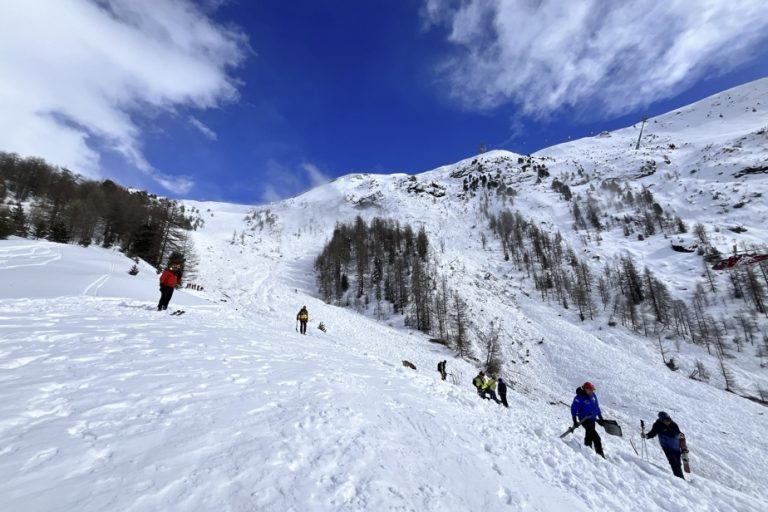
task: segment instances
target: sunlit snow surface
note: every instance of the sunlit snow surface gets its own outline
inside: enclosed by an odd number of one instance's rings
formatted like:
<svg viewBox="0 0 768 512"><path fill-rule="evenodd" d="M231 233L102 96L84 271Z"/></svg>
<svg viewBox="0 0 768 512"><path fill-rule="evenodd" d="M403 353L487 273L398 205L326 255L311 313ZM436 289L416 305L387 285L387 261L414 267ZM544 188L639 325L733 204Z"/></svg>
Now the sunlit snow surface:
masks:
<svg viewBox="0 0 768 512"><path fill-rule="evenodd" d="M192 202L207 224L193 236L201 261L199 282L206 292L176 292L170 307L187 311L180 318L153 311L158 297L156 273L143 263L137 276L127 275L133 262L116 251L16 239L0 241L0 511L337 511L341 510L738 511L768 511L768 409L721 390L715 374L711 385L691 381L684 370L671 372L662 364L656 342L598 322L580 324L573 311L541 303L532 287L503 257L474 199L460 199L461 181L448 176L464 162L419 175L418 182L438 181L446 186L446 197L407 192L407 176L354 175L269 207L277 220L260 228L243 220L254 207ZM503 325L506 374L513 383L509 410L478 399L469 382L478 369L392 319L383 321L317 301L311 264L337 223L357 216L386 216L429 229L435 263L468 301L478 325L495 320ZM591 175L630 176L646 158L669 153L670 167L636 182L651 187L663 207L672 207L688 222L746 226L743 236L721 230L724 247L740 236L766 241L766 204L759 198L726 213L710 191L739 189L738 198L766 190L766 174L732 179L732 171L764 161L768 137L754 134L768 124L768 81L760 81L650 122L645 129L669 149L632 150L637 128L613 133L611 137L581 140L543 152L553 175L572 171L576 159ZM564 234L579 253L607 258L628 249L682 294L701 277L700 257L672 252L661 235L640 242L607 233L601 245L585 243L571 229L567 205L533 176L520 176L516 208ZM568 408L576 386L588 379L596 383L605 415L622 423L626 439L603 436L608 461L581 446L582 431L563 442L557 437L571 423ZM687 435L694 473L686 483L672 477L656 441L649 442L649 463L636 456L628 439L639 445L639 419L651 422L659 409L668 411ZM731 364L744 386L767 381L755 357L743 355ZM684 343L667 347L683 366L698 358L711 365L705 350ZM310 308L310 336L295 333L295 314L304 303ZM440 381L435 365L447 358L449 371L461 377L461 386ZM708 157L740 137L750 137L739 150ZM518 156L495 151L481 157L488 160ZM416 364L416 372L401 366L404 358ZM481 248L481 230L489 237L488 249ZM329 332L315 328L322 320Z"/></svg>

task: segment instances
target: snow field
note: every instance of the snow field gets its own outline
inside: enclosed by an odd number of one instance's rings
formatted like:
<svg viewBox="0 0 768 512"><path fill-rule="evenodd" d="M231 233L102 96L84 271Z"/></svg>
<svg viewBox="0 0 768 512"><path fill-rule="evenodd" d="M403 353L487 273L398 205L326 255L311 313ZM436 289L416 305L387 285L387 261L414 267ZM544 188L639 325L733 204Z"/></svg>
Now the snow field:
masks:
<svg viewBox="0 0 768 512"><path fill-rule="evenodd" d="M315 510L437 510L450 505L459 511L498 508L513 510L592 510L599 508L630 510L760 510L760 501L700 477L691 485L673 480L666 469L648 465L617 446L625 441L605 439L609 462L602 461L573 438L564 443L556 437L568 424L566 407L549 405L539 396L510 395L511 410L480 400L471 389L440 381L432 366L447 356L449 369L471 378L472 367L418 336L392 329L345 310L307 300L310 309L332 328L327 336L314 329L307 338L290 331L287 314L253 315L214 305L190 306L180 319L146 309L145 302L132 299L65 297L1 301L2 361L0 487L3 509L16 510ZM400 366L402 357L417 363L417 373Z"/></svg>

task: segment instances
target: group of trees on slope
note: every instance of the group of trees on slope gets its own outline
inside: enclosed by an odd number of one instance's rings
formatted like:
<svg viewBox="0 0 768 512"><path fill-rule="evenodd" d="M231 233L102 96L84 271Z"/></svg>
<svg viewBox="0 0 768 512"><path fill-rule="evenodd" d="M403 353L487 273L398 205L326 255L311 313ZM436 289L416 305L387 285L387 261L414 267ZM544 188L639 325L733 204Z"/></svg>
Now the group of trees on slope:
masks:
<svg viewBox="0 0 768 512"><path fill-rule="evenodd" d="M404 315L406 325L433 336L445 344L455 348L460 357L473 358L473 344L470 338L472 327L466 302L450 287L446 277L439 274L430 260L430 241L423 227L416 232L410 225L376 217L368 224L359 215L353 223L337 224L331 237L316 260L315 267L320 295L326 302L373 312L379 319L394 314ZM491 333L486 336L486 368L491 372L498 372L501 366L499 339Z"/></svg>
<svg viewBox="0 0 768 512"><path fill-rule="evenodd" d="M491 229L501 240L505 256L530 278L544 300L555 301L565 308L575 309L582 321L607 316L608 325L620 325L658 340L662 356L670 368L676 368L674 358L667 358L663 340L687 340L706 348L709 353L716 356L726 389L733 391L739 388L725 363L750 346L764 368L768 368L768 335L765 330L768 316L768 262L732 269L724 276L716 276L710 266L723 257L716 244L711 242L707 228L699 223L690 228L670 207L662 207L648 187L637 187L622 179L597 180L578 165L574 171L551 177L544 159L519 158L517 167L507 158L496 159L484 165L478 161L454 172L451 177L463 180L463 196L477 196L480 203L480 211L488 217ZM506 210L516 199L515 180L522 182L535 178L535 185L549 186L568 205L573 219L572 226L585 244L601 244L605 235L613 230L642 242L653 236L689 238L688 247L671 244L674 250L694 251L703 258L699 281L686 297L671 293L664 281L658 278L650 268L640 266L629 253L614 259L595 274L596 264L576 256L559 232L548 231L520 215ZM690 377L705 380L709 374L700 361ZM637 172L642 176L656 173L655 162L646 162ZM758 389L757 399L768 404L768 390ZM768 247L745 247L743 251L765 253ZM744 232L742 227L727 228L736 233ZM487 243L485 235L481 233L484 248Z"/></svg>
<svg viewBox="0 0 768 512"><path fill-rule="evenodd" d="M708 263L703 261L702 278L688 301L674 297L664 282L648 267L640 268L633 256L626 254L605 265L596 276L591 264L578 256L565 242L560 232L548 232L516 211L504 210L498 214L487 213L490 228L500 240L505 259L510 261L532 281L543 300L557 303L567 309L575 309L582 321L606 316L610 326L619 324L639 334L658 339L662 357L670 368L677 369L674 359L667 357L662 338L671 339L675 337L700 345L717 358L726 389L735 392L738 387L732 373L725 363L731 356L731 351L743 351L747 345L753 347L763 366L768 368L768 334L759 332L758 316L766 314L766 291L768 287L768 262L732 270L728 275L730 290L722 290ZM700 362L691 378L707 379L709 374ZM727 300L733 303L737 314L722 314L728 310ZM703 228L697 227L702 243L708 243ZM706 246L699 251L705 256L714 252L713 248ZM765 390L759 389L757 399L767 401Z"/></svg>
<svg viewBox="0 0 768 512"><path fill-rule="evenodd" d="M552 189L560 194L563 200L570 203L574 222L574 229L578 231L591 231L598 234L596 238L600 240L599 233L616 228L623 230L624 237L636 234L639 240L658 234L679 234L688 232L688 227L680 217L664 209L655 199L651 190L645 186L640 190L634 190L629 184L614 180L603 180L597 188L591 184L585 198L580 194L574 194L566 183L554 177L551 184ZM625 210L620 214L607 214L612 210Z"/></svg>
<svg viewBox="0 0 768 512"><path fill-rule="evenodd" d="M0 152L0 239L13 235L45 239L61 243L76 243L86 246L96 243L106 247L118 246L130 256L142 258L156 267L163 265L171 256L177 260L193 260L192 249L188 234L200 221L195 211L187 211L183 204L145 192L126 189L110 180L96 181L82 178L65 169L53 166L39 158L22 158L15 154Z"/></svg>

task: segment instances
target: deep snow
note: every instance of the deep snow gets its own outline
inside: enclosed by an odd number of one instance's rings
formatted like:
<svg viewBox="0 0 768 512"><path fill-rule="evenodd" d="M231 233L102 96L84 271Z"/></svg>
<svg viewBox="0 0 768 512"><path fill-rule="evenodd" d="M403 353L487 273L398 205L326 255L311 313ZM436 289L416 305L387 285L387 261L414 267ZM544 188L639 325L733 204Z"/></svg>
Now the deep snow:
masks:
<svg viewBox="0 0 768 512"><path fill-rule="evenodd" d="M76 296L0 300L1 363L0 502L3 510L439 510L527 509L532 510L765 510L765 446L760 437L767 423L761 407L674 375L661 375L638 356L584 333L575 335L569 322L552 320L549 311L532 301L523 305L519 320L546 338L536 372L551 366L563 370L542 380L551 384L527 394L512 393L510 410L480 400L468 387L473 369L418 335L393 329L349 311L324 305L293 290L306 262L276 262L259 286L273 299L267 308L236 312L229 305L199 302L177 294L187 313L178 319L152 310L156 276L141 272L123 298ZM667 472L657 447L650 445L651 463L641 462L624 439L606 438L607 463L582 447L576 437L563 442L556 437L568 424L567 408L549 401L569 399L569 389L558 386L582 378L570 362L576 357L592 368L595 382L606 383L602 398L607 415L623 420L630 436L633 430L628 418L646 417L662 402L677 401L671 411L689 435L696 473L691 482L676 481ZM130 261L97 249L86 249L96 254L77 264L85 270L80 276L63 276L44 266L38 268L37 278L65 280L79 291L108 263L116 266L109 279L122 280ZM314 329L307 338L294 333L292 320L296 302L307 301L315 323L321 320L329 326L328 335ZM440 381L433 367L444 356L451 372L464 374L463 387ZM7 256L29 240L0 242L0 251ZM401 358L416 362L418 372L401 367ZM753 443L752 457L743 457L742 445ZM65 263L70 251L54 262ZM755 427L744 432L745 420Z"/></svg>

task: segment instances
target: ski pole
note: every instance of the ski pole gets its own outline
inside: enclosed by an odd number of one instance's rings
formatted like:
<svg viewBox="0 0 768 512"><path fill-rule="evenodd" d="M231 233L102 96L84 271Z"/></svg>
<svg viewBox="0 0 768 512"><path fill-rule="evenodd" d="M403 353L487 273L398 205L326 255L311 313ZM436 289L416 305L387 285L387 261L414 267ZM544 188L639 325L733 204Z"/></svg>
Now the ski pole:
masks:
<svg viewBox="0 0 768 512"><path fill-rule="evenodd" d="M643 457L646 461L648 460L648 456L646 440L645 433L645 424L644 420L640 420L641 424L641 429L642 449Z"/></svg>

